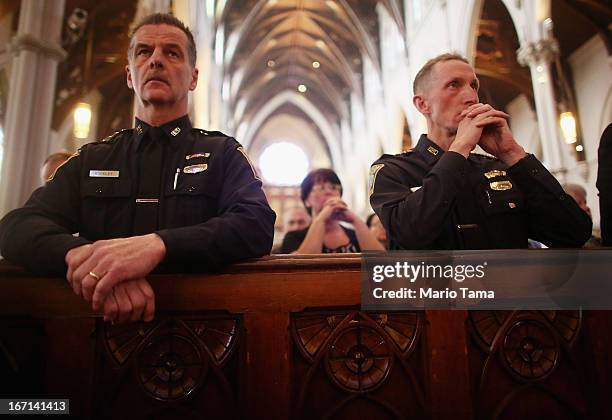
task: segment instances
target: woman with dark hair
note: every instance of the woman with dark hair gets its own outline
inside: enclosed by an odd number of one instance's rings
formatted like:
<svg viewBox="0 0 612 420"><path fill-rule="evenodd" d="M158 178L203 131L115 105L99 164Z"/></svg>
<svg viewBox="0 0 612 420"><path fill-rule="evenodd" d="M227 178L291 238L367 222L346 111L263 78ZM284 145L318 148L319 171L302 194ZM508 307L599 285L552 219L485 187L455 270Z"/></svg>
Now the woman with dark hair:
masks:
<svg viewBox="0 0 612 420"><path fill-rule="evenodd" d="M345 202L341 200L342 186L337 174L332 169L318 169L309 173L301 184L301 198L307 210L312 217L312 223L308 228L287 233L283 241L281 252L302 254L359 252L363 250L384 250L384 248L360 218L349 210ZM353 225L354 230L342 225L338 222L345 222Z"/></svg>

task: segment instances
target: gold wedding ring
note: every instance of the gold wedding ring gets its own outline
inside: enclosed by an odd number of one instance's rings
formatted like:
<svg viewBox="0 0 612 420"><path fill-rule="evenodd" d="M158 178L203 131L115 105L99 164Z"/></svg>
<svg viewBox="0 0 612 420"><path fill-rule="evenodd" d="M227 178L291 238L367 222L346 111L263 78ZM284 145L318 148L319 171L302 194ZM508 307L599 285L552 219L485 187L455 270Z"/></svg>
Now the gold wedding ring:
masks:
<svg viewBox="0 0 612 420"><path fill-rule="evenodd" d="M100 280L100 276L99 276L92 271L91 270L88 274L92 277L98 281Z"/></svg>

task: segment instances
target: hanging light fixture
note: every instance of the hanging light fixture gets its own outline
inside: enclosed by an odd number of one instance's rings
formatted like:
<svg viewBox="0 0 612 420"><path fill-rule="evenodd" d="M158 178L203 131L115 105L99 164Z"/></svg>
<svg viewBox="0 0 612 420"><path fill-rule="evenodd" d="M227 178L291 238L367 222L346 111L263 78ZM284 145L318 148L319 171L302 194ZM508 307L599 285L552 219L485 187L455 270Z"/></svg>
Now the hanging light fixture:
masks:
<svg viewBox="0 0 612 420"><path fill-rule="evenodd" d="M559 117L559 122L562 133L566 144L571 144L576 143L577 139L576 121L574 116L572 112L562 112Z"/></svg>
<svg viewBox="0 0 612 420"><path fill-rule="evenodd" d="M90 104L84 102L80 102L77 106L74 111L73 118L73 132L75 137L79 139L87 139L89 135L90 126L92 113Z"/></svg>
<svg viewBox="0 0 612 420"><path fill-rule="evenodd" d="M87 30L87 35L83 66L82 67L82 77L81 96L82 100L76 106L73 113L73 134L76 139L84 140L89 137L92 114L92 110L91 105L83 100L89 90L89 78L92 70L93 50L93 45L95 9L90 13L83 10L80 12L87 17L89 14L89 21L82 21L82 30Z"/></svg>
<svg viewBox="0 0 612 420"><path fill-rule="evenodd" d="M551 73L554 84L555 97L557 101L557 110L559 114L558 120L559 126L563 140L569 147L577 161L584 160L581 129L577 105L571 83L561 62L561 54L558 43L553 34L553 21L548 17L542 21L543 29L552 51L553 65Z"/></svg>

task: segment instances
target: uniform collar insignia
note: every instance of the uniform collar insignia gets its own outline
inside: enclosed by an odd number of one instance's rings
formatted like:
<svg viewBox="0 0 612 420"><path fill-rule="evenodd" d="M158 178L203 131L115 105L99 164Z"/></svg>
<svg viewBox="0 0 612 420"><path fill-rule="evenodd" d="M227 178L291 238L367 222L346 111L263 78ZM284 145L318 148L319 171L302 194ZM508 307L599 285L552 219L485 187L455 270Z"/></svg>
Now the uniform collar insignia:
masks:
<svg viewBox="0 0 612 420"><path fill-rule="evenodd" d="M192 125L188 115L182 117L159 126L170 139L178 139L188 133L192 127ZM135 128L135 145L138 150L142 139L151 126L145 122L137 118L136 117ZM175 142L170 142L171 144Z"/></svg>
<svg viewBox="0 0 612 420"><path fill-rule="evenodd" d="M441 157L444 152L440 147L431 140L424 134L419 138L419 140L417 144L414 149L419 152L425 159L428 163L432 164L436 162Z"/></svg>

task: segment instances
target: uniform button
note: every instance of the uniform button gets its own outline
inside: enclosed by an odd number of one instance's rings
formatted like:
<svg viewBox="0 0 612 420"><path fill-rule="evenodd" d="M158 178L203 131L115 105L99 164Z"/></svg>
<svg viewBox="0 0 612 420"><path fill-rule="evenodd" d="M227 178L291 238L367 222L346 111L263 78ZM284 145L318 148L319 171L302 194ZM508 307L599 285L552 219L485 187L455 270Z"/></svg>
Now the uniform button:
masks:
<svg viewBox="0 0 612 420"><path fill-rule="evenodd" d="M196 191L197 187L195 186L189 186L187 190L189 191L187 192L192 192Z"/></svg>
<svg viewBox="0 0 612 420"><path fill-rule="evenodd" d="M103 188L101 187L97 187L96 192L97 193L101 193L103 192Z"/></svg>
<svg viewBox="0 0 612 420"><path fill-rule="evenodd" d="M539 171L537 168L533 168L535 169L531 169L533 170L531 171L533 175L538 175Z"/></svg>
<svg viewBox="0 0 612 420"><path fill-rule="evenodd" d="M559 196L559 200L564 201L566 199L566 195L564 194L563 194Z"/></svg>

